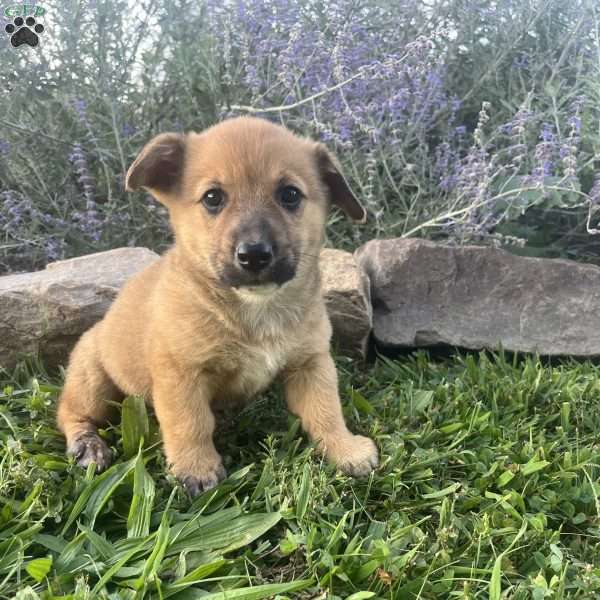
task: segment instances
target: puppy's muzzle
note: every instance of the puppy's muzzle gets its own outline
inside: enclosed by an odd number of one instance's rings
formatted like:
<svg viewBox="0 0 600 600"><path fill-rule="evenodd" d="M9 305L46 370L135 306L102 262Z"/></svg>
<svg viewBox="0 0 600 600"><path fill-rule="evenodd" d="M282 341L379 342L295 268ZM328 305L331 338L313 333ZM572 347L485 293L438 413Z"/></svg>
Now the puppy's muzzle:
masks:
<svg viewBox="0 0 600 600"><path fill-rule="evenodd" d="M291 250L281 251L275 243L268 240L255 240L241 241L234 247L231 257L222 267L220 271L221 282L225 285L236 288L274 285L281 286L295 277L296 273L296 260Z"/></svg>
<svg viewBox="0 0 600 600"><path fill-rule="evenodd" d="M243 242L238 245L235 251L235 260L237 265L243 270L256 274L270 267L274 261L275 253L273 245L267 242L261 241L256 243L250 242Z"/></svg>
<svg viewBox="0 0 600 600"><path fill-rule="evenodd" d="M254 214L236 224L236 228L230 232L226 239L231 240L231 245L226 246L226 254L216 255L215 260L222 284L232 288L280 287L295 277L297 262L296 251L283 226L267 214Z"/></svg>

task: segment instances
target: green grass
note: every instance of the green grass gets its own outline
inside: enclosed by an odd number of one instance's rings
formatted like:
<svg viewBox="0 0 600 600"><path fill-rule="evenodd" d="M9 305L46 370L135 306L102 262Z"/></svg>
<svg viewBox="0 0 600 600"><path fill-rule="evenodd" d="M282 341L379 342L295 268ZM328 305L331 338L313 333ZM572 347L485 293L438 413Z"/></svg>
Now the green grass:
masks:
<svg viewBox="0 0 600 600"><path fill-rule="evenodd" d="M371 478L358 481L341 475L321 461L300 433L297 422L286 415L278 388L227 423L216 437L231 477L192 503L166 473L154 420L135 399L128 400L122 425L104 433L117 452L116 463L101 477L81 470L64 458L64 443L53 423L58 386L38 368L34 379L23 369L0 383L0 597L37 598L322 598L478 598L491 599L600 598L600 368L588 363L549 366L533 358L518 360L480 355L433 361L425 353L395 361L382 360L363 370L339 359L346 416L352 429L374 436L382 452L382 466Z"/></svg>

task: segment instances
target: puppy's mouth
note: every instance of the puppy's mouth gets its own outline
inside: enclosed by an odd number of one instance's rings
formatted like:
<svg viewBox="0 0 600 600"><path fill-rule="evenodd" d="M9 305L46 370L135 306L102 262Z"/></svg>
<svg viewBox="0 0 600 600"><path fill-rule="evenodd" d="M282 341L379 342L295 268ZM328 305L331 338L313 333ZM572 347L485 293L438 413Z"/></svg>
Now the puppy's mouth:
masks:
<svg viewBox="0 0 600 600"><path fill-rule="evenodd" d="M268 268L259 272L252 272L241 269L235 264L227 264L221 270L219 276L220 283L224 286L240 291L260 296L269 296L293 279L296 275L296 265L291 261L287 259L280 259L275 262Z"/></svg>
<svg viewBox="0 0 600 600"><path fill-rule="evenodd" d="M250 300L259 301L268 299L272 297L280 290L282 286L272 283L266 283L268 284L243 286L231 288L241 297L246 300Z"/></svg>

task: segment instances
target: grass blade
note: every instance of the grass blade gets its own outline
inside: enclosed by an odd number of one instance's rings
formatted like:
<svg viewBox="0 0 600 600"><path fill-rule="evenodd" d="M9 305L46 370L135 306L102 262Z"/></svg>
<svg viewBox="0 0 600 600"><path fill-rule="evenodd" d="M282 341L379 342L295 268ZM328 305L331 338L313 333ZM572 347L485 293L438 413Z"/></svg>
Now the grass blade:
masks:
<svg viewBox="0 0 600 600"><path fill-rule="evenodd" d="M496 559L493 567L489 585L489 600L500 600L501 596L501 579L502 573L501 566L503 558L507 555L517 542L524 534L527 529L527 521L523 521L520 529L510 544Z"/></svg>
<svg viewBox="0 0 600 600"><path fill-rule="evenodd" d="M211 575L228 562L224 559L219 559L212 562L198 566L183 577L170 584L163 596L167 598L187 588Z"/></svg>
<svg viewBox="0 0 600 600"><path fill-rule="evenodd" d="M154 503L155 491L155 484L153 479L148 473L146 469L140 452L137 457L134 472L134 479L133 496L129 511L127 523L127 537L144 537L149 534L150 522Z"/></svg>
<svg viewBox="0 0 600 600"><path fill-rule="evenodd" d="M490 579L489 590L489 600L500 600L501 596L501 565L503 554L500 554L496 559L492 570L492 574Z"/></svg>
<svg viewBox="0 0 600 600"><path fill-rule="evenodd" d="M125 398L122 405L121 427L123 446L125 457L130 458L136 455L143 440L148 440L149 430L149 422L145 403L143 398L135 396Z"/></svg>
<svg viewBox="0 0 600 600"><path fill-rule="evenodd" d="M79 525L80 528L103 561L107 560L114 556L115 550L112 544L103 537L92 530L82 525Z"/></svg>
<svg viewBox="0 0 600 600"><path fill-rule="evenodd" d="M142 540L138 545L131 548L110 568L102 576L92 591L91 597L96 597L108 581L110 581L115 574L137 553L143 549L146 540ZM156 533L150 535L151 538L155 537Z"/></svg>
<svg viewBox="0 0 600 600"><path fill-rule="evenodd" d="M38 583L42 582L49 572L52 566L52 557L43 558L35 559L29 562L26 566L26 570L29 575Z"/></svg>
<svg viewBox="0 0 600 600"><path fill-rule="evenodd" d="M249 544L261 536L280 521L282 515L278 512L272 513L263 513L244 515L232 520L216 520L204 527L200 527L190 535L179 539L169 548L168 555L176 554L182 551L205 551L218 550L223 553L233 551Z"/></svg>
<svg viewBox="0 0 600 600"><path fill-rule="evenodd" d="M287 593L304 589L313 584L313 580L299 580L290 583L274 584L268 584L251 587L229 590L217 593L213 593L203 596L203 600L259 600L280 594Z"/></svg>
<svg viewBox="0 0 600 600"><path fill-rule="evenodd" d="M303 518L306 512L309 498L312 486L310 466L307 461L304 465L301 483L297 502L296 513L296 517L299 521Z"/></svg>
<svg viewBox="0 0 600 600"><path fill-rule="evenodd" d="M93 529L95 519L114 491L130 472L134 467L136 460L132 459L124 463L119 463L114 465L97 477L93 479L80 495L71 512L62 531L63 536L79 515L83 512L88 517L89 523L89 527Z"/></svg>
<svg viewBox="0 0 600 600"><path fill-rule="evenodd" d="M449 495L453 493L459 489L461 484L457 482L445 488L440 490L422 495L422 499L435 499L443 497Z"/></svg>
<svg viewBox="0 0 600 600"><path fill-rule="evenodd" d="M162 516L161 522L157 532L155 544L151 554L146 561L141 575L135 583L135 588L139 590L146 587L148 583L154 580L160 568L160 566L169 544L170 524L169 509L176 490L174 489L170 497Z"/></svg>

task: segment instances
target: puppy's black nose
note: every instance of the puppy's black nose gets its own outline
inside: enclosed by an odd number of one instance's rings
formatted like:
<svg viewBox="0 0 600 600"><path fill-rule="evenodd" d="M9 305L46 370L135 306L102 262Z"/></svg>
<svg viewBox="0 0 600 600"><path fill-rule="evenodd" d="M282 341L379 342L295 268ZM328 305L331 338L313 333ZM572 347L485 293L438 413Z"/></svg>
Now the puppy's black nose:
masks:
<svg viewBox="0 0 600 600"><path fill-rule="evenodd" d="M244 269L256 273L261 271L268 267L272 262L274 257L274 253L272 245L264 242L252 243L241 242L236 249L236 258L239 265Z"/></svg>

